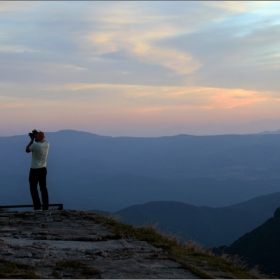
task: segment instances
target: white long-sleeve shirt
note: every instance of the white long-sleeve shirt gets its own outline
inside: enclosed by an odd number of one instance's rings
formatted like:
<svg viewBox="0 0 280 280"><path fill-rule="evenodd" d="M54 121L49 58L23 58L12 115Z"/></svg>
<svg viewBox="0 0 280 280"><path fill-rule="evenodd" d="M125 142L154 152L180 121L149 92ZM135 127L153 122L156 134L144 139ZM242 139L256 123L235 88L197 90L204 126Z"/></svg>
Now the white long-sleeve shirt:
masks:
<svg viewBox="0 0 280 280"><path fill-rule="evenodd" d="M32 158L31 167L32 169L36 169L40 168L47 167L47 159L49 148L49 142L45 140L43 141L45 142L35 142L35 140L29 148L32 152Z"/></svg>

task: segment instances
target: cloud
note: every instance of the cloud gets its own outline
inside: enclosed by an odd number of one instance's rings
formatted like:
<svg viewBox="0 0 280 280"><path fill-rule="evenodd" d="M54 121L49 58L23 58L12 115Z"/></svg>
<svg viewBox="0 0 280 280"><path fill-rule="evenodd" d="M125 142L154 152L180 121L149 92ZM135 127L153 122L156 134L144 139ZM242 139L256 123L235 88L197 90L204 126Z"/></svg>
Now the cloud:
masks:
<svg viewBox="0 0 280 280"><path fill-rule="evenodd" d="M1 110L8 109L14 109L22 107L23 107L25 106L21 103L17 102L3 102L0 97L0 108Z"/></svg>
<svg viewBox="0 0 280 280"><path fill-rule="evenodd" d="M236 13L240 13L251 12L256 10L261 7L268 5L269 5L269 1L207 1L209 2L205 2L205 5L211 6L217 8L228 11Z"/></svg>
<svg viewBox="0 0 280 280"><path fill-rule="evenodd" d="M229 89L225 90L221 89L216 89L217 93L211 96L211 101L213 102L213 106L222 108L226 108L230 109L236 107L250 105L250 104L259 102L260 103L268 100L269 99L265 95L258 92L250 91L246 91L242 89Z"/></svg>
<svg viewBox="0 0 280 280"><path fill-rule="evenodd" d="M124 8L123 6L116 8L108 7L108 9L104 9L98 14L95 10L92 22L92 28L85 31L73 38L74 41L85 54L94 57L101 56L107 54L121 52L125 58L149 64L154 64L162 66L180 75L192 73L200 67L200 64L194 60L190 53L174 49L161 47L155 44L159 40L176 35L183 31L173 22L174 18L167 15L158 15L148 9L135 9L135 5L128 5Z"/></svg>
<svg viewBox="0 0 280 280"><path fill-rule="evenodd" d="M90 101L99 100L97 106L111 107L116 105L120 108L126 108L126 110L133 110L138 109L142 112L147 111L184 110L191 107L201 110L213 110L221 108L224 109L231 109L237 107L247 107L255 103L261 103L279 98L278 92L263 92L246 90L237 88L233 89L227 88L186 87L180 86L153 86L118 84L66 84L68 85L50 86L44 91L61 96L60 92L66 92L69 100L72 98L82 103L88 101L89 106L94 106ZM110 106L103 98L110 100Z"/></svg>
<svg viewBox="0 0 280 280"><path fill-rule="evenodd" d="M104 64L109 62L108 55L111 59L118 56L118 63L124 65L128 62L136 65L134 72L123 69L122 73L129 72L134 74L132 78L137 83L139 79L139 74L136 69L141 65L143 76L152 65L162 67L161 71L165 81L175 75L186 76L193 74L211 72L207 66L207 60L214 58L211 62L219 72L224 71L217 67L231 57L236 61L242 61L242 54L249 46L238 40L234 40L229 36L224 36L224 41L219 39L225 34L220 32L220 27L204 30L203 27L210 26L219 18L224 22L230 15L221 13L219 9L250 11L260 5L255 3L231 2L222 2L184 3L176 2L171 4L167 3L143 3L132 2L127 3L119 2L101 3L97 2L81 3L45 3L33 5L25 3L24 7L30 7L28 14L32 19L28 24L28 29L25 24L16 26L23 32L17 32L17 41L16 45L8 44L0 46L0 50L15 52L36 51L41 53L36 58L40 60L47 56L56 71L58 60L63 65L67 65L96 72L97 68L94 59L99 58ZM114 75L119 77L120 72L113 74L118 70L115 66L111 67L107 65L108 79L113 79ZM188 47L185 43L182 47L176 43L179 36L184 36L190 45L192 41L194 46ZM22 12L19 17L13 16L11 22L20 22L25 20L26 13ZM236 46L236 51L234 55L227 56L226 50L234 50ZM174 44L161 44L164 40L169 41L174 40ZM45 65L41 65L42 76L46 74ZM38 19L40 13L44 14L43 20ZM32 11L36 9L41 11L35 15ZM213 48L209 43L208 39L212 40ZM240 52L240 44L245 45ZM218 39L216 44L212 37ZM276 57L272 54L271 61ZM249 57L245 52L243 57ZM61 74L68 72L61 70ZM229 38L228 44L224 43ZM76 63L79 58L81 63ZM260 3L262 7L266 4ZM218 80L215 76L214 82ZM263 59L262 64L267 60ZM50 70L47 75L51 75ZM209 37L210 32L213 36ZM199 52L200 48L203 53ZM111 61L111 65L115 62Z"/></svg>
<svg viewBox="0 0 280 280"><path fill-rule="evenodd" d="M176 73L181 75L191 73L197 70L200 66L200 64L194 60L190 54L172 49L153 46L153 40L171 35L164 27L159 29L155 29L151 31L144 32L138 35L133 33L129 34L125 31L97 33L86 37L87 42L85 45L91 44L87 51L93 50L92 55L101 55L120 51L124 51L124 53L127 58L137 60L149 64L155 64L160 65L174 71Z"/></svg>
<svg viewBox="0 0 280 280"><path fill-rule="evenodd" d="M31 52L32 52L36 51L23 45L7 45L3 44L1 45L0 46L0 52L9 53L18 53Z"/></svg>
<svg viewBox="0 0 280 280"><path fill-rule="evenodd" d="M6 78L7 80L18 79L26 81L32 78L39 82L49 81L55 83L66 82L66 79L83 82L89 82L94 76L99 82L110 81L114 83L118 80L122 83L126 78L125 73L131 73L130 83L137 83L145 81L147 84L158 83L165 77L165 82L170 81L177 75L186 75L195 71L200 67L200 63L196 61L189 52L159 46L155 43L163 38L171 37L181 32L183 27L179 28L174 15L158 14L146 2L146 5L131 3L125 4L120 2L107 4L97 2L81 3L68 2L68 4L52 2L43 3L37 6L26 3L25 7L30 7L30 11L23 11L10 9L12 13L5 28L0 31L2 38L0 46L5 64L10 66L5 75L1 77L2 81ZM63 66L71 64L72 70L86 69L87 73L80 75ZM7 56L8 52L22 55L20 56ZM33 12L36 7L37 13ZM20 66L17 62L21 62Z"/></svg>
<svg viewBox="0 0 280 280"><path fill-rule="evenodd" d="M116 107L134 110L137 109L150 111L155 109L156 111L173 110L177 109L182 110L191 107L202 110L207 109L213 110L219 108L228 109L236 107L245 106L255 103L261 103L265 101L279 98L278 92L266 92L250 91L241 89L217 88L173 86L151 86L139 85L117 84L98 84L76 83L78 84L48 85L43 86L34 84L20 89L21 85L16 86L11 84L1 84L3 90L2 94L7 98L16 94L20 90L22 91L22 100L26 99L31 100L35 98L36 102L41 102L44 100L49 104L53 104L64 102L64 105L85 106L88 108L111 108Z"/></svg>
<svg viewBox="0 0 280 280"><path fill-rule="evenodd" d="M0 95L0 106L1 110L20 109L28 108L30 109L36 105L36 101L33 99L16 97L10 96L6 96Z"/></svg>
<svg viewBox="0 0 280 280"><path fill-rule="evenodd" d="M28 1L15 2L11 1L1 1L0 4L0 13L14 12L26 12L32 10L34 10L34 8L39 6L39 4L37 3L31 3Z"/></svg>
<svg viewBox="0 0 280 280"><path fill-rule="evenodd" d="M194 33L181 35L176 38L169 38L162 42L163 47L175 47L181 50L185 50L192 54L192 57L201 64L200 68L193 74L186 78L186 81L198 85L208 87L237 88L235 87L243 88L247 90L275 91L279 87L278 76L278 70L280 65L279 54L279 49L280 45L277 39L280 35L280 24L275 24L275 17L263 18L255 18L252 24L245 23L247 15L242 15L241 19L233 24L218 24L210 25L205 29L201 29Z"/></svg>

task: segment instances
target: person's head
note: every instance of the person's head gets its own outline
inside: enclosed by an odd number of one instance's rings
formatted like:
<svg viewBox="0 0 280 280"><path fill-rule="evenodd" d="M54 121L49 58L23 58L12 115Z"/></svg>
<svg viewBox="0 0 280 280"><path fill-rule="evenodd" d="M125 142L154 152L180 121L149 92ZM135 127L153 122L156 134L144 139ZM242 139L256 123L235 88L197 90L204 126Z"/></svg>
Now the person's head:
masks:
<svg viewBox="0 0 280 280"><path fill-rule="evenodd" d="M40 131L39 131L36 136L35 139L36 142L44 142L45 138L45 136L44 132Z"/></svg>

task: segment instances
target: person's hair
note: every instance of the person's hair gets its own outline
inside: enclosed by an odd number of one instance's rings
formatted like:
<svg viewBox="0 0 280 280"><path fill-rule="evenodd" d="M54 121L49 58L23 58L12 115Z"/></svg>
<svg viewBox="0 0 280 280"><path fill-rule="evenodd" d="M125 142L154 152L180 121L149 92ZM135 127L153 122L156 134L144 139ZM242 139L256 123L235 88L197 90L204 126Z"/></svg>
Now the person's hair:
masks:
<svg viewBox="0 0 280 280"><path fill-rule="evenodd" d="M45 139L45 133L41 131L39 131L38 134L38 136L41 141Z"/></svg>

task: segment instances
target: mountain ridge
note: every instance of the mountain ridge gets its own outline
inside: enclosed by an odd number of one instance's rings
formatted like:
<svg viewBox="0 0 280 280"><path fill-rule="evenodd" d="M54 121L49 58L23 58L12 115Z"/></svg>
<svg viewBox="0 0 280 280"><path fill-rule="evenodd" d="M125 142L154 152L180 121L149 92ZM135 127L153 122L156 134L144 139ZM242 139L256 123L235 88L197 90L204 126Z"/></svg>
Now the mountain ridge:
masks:
<svg viewBox="0 0 280 280"><path fill-rule="evenodd" d="M189 240L193 240L207 247L213 247L225 245L229 245L245 233L252 230L260 225L272 216L276 208L280 207L280 192L255 198L245 202L225 207L219 207L215 208L203 206L200 207L179 202L169 201L156 201L124 208L114 213L119 216L120 221L136 226L151 225L155 225L160 230L180 237L181 241L185 242Z"/></svg>
<svg viewBox="0 0 280 280"><path fill-rule="evenodd" d="M251 231L246 233L235 241L229 246L224 246L214 249L214 252L220 253L225 253L238 256L244 258L248 265L252 267L257 265L262 273L271 274L279 278L280 274L279 261L280 263L280 207L275 210L274 215L259 226Z"/></svg>

